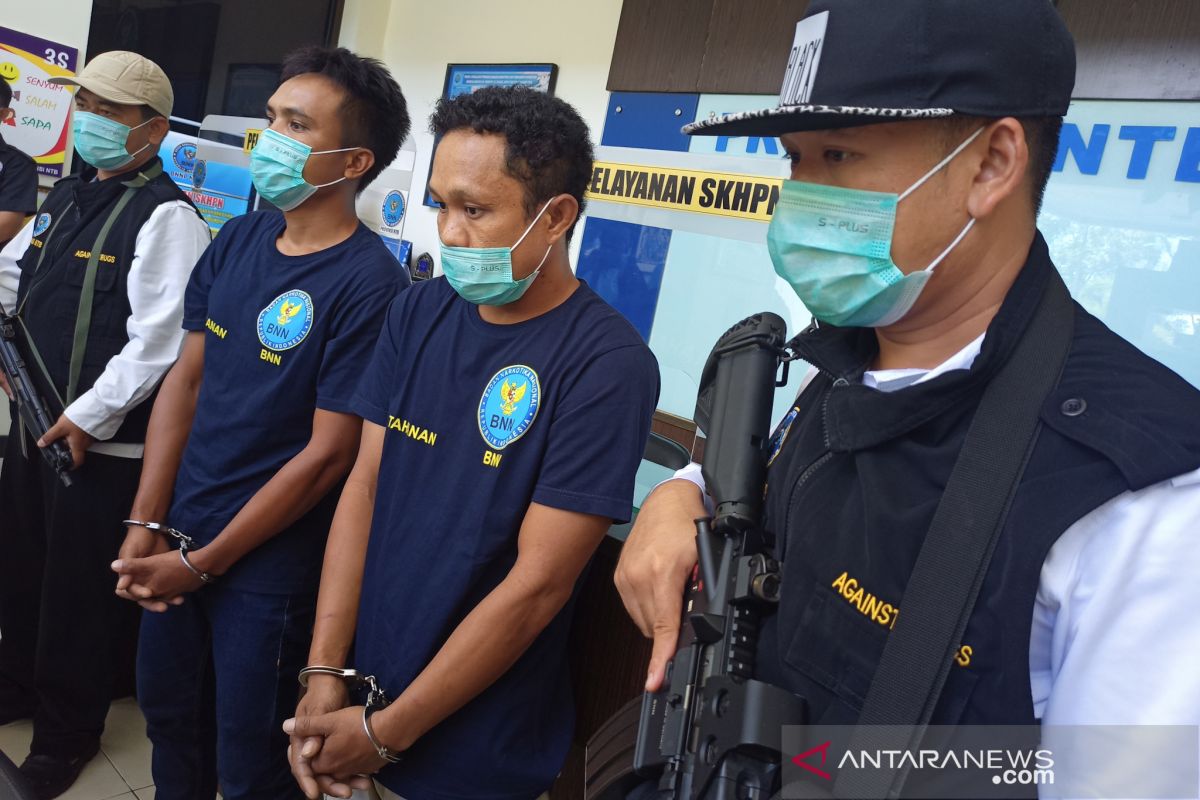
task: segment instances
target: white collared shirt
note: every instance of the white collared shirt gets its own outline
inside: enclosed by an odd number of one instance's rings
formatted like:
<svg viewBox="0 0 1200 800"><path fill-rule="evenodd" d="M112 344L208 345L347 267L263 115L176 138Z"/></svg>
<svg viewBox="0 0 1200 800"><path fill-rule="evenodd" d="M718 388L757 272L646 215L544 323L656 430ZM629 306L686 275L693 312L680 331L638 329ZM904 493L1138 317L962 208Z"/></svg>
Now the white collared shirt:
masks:
<svg viewBox="0 0 1200 800"><path fill-rule="evenodd" d="M138 232L126 289L132 313L125 324L129 340L119 353L112 357L92 387L74 400L64 411L70 420L97 440L88 451L114 456L140 458L144 450L142 443L124 444L105 442L116 433L129 411L148 397L180 354L185 333L182 328L184 293L192 269L211 239L208 226L185 201L170 201L157 206ZM17 264L31 243L34 220L30 220L0 253L0 302L10 313L15 310L20 274Z"/></svg>
<svg viewBox="0 0 1200 800"><path fill-rule="evenodd" d="M1113 724L1200 725L1200 626L1193 611L1200 603L1200 474L1199 470L1135 491L1126 491L1087 514L1067 529L1052 546L1042 566L1033 615L1030 645L1030 680L1035 715L1045 725ZM971 368L984 339L982 335L933 370L905 369L867 371L863 383L884 392L923 382L951 370ZM705 489L700 466L693 463L674 474Z"/></svg>

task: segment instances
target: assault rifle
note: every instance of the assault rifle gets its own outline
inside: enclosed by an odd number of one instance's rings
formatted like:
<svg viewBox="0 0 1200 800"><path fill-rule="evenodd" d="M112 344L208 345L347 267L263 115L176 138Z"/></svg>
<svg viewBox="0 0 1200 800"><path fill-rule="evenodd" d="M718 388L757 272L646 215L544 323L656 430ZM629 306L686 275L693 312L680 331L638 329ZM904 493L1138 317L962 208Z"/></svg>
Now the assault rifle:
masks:
<svg viewBox="0 0 1200 800"><path fill-rule="evenodd" d="M767 555L760 521L766 466L766 449L775 387L784 385L791 356L785 348L785 323L777 315L763 312L734 325L718 341L704 366L695 422L707 435L703 473L716 513L696 521L699 560L686 593L679 643L660 690L630 702L598 731L588 743L584 790L588 800L622 800L635 787L657 778L657 797L666 800L765 800L779 791L782 726L807 722L805 700L781 688L753 679L754 663L761 613L779 600L780 565Z"/></svg>
<svg viewBox="0 0 1200 800"><path fill-rule="evenodd" d="M0 364L16 402L19 418L24 428L29 430L35 440L41 438L61 414L62 409L51 405L49 401L57 401L57 395L48 383L49 378L39 375L40 381L35 380L28 367L24 353L29 352L27 333L18 318L8 314L0 304ZM68 473L73 467L73 458L67 446L61 439L44 448L39 448L44 459L57 474L66 487L73 483Z"/></svg>

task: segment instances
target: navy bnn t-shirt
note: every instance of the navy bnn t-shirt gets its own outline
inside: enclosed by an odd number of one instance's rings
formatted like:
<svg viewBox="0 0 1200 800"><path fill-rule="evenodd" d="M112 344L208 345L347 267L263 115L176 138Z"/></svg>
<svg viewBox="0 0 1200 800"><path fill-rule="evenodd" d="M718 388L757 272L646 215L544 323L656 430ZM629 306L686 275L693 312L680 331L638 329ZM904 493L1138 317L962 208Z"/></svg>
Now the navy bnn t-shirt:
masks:
<svg viewBox="0 0 1200 800"><path fill-rule="evenodd" d="M429 662L460 621L506 577L516 560L518 530L531 502L622 521L630 517L635 473L643 452L659 388L657 362L633 327L583 283L564 303L539 317L513 325L490 325L441 278L416 285L394 301L354 407L364 418L386 428L361 597L353 666L378 677L391 698L398 696ZM565 655L571 608L568 604L506 674L467 705L424 735L397 765L388 766L377 776L386 787L410 800L465 798L523 799L535 797L549 787L563 764L573 728L573 705Z"/></svg>
<svg viewBox="0 0 1200 800"><path fill-rule="evenodd" d="M184 329L206 332L203 377L193 424L176 482L169 522L203 544L215 538L257 491L310 441L314 409L353 414L351 396L370 358L389 303L410 279L379 238L362 225L346 240L320 252L296 257L280 254L276 242L286 225L280 212L256 212L229 221L198 262L185 293ZM316 589L329 524L338 493L335 489L305 516L240 560L222 579L254 590L288 592Z"/></svg>

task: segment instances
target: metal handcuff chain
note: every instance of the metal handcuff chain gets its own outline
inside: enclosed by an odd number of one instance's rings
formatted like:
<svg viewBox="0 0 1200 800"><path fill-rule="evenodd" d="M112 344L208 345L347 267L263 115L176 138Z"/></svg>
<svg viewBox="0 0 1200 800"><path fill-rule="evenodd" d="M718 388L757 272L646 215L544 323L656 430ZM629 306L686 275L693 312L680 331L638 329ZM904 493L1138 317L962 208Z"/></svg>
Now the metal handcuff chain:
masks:
<svg viewBox="0 0 1200 800"><path fill-rule="evenodd" d="M140 526L178 542L180 559L184 566L205 584L210 584L215 581L215 577L209 573L198 569L191 563L187 555L188 551L195 548L195 543L193 538L174 528L161 523L127 519L122 524L127 527L132 526Z"/></svg>
<svg viewBox="0 0 1200 800"><path fill-rule="evenodd" d="M299 672L298 681L302 687L307 688L309 675L322 674L341 678L351 690L366 690L366 699L363 710L362 723L365 734L381 759L393 764L402 762L402 754L392 750L378 740L369 719L374 713L387 707L391 701L379 685L375 676L362 674L355 670L327 666L315 665L306 667Z"/></svg>

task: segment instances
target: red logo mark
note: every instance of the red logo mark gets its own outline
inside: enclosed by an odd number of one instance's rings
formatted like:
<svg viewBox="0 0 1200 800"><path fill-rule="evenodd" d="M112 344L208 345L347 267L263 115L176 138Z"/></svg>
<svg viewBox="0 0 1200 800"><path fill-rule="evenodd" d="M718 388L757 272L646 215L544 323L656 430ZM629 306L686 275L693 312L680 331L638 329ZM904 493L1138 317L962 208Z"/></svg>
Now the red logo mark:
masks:
<svg viewBox="0 0 1200 800"><path fill-rule="evenodd" d="M807 758L815 753L820 753L820 762L823 766L826 762L828 751L831 745L831 740L816 746L792 758L792 763L821 777L827 780L832 780L832 776L828 773L806 762Z"/></svg>

